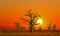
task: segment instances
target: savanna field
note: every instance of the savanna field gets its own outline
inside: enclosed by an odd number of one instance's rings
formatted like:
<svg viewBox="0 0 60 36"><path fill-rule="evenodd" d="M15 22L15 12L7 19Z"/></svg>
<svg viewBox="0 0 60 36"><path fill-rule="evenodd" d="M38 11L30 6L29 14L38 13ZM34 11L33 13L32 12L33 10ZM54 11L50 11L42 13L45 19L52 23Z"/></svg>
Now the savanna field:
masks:
<svg viewBox="0 0 60 36"><path fill-rule="evenodd" d="M60 0L0 0L0 36L60 36Z"/></svg>
<svg viewBox="0 0 60 36"><path fill-rule="evenodd" d="M55 32L0 32L0 36L60 36L60 31L59 33Z"/></svg>

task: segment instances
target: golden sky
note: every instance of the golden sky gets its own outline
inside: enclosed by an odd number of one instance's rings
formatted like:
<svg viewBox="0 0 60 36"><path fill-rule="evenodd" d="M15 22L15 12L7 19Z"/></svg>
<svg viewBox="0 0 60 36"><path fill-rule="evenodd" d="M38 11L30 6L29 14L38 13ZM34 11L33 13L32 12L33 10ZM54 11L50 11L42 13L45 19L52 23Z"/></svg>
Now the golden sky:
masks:
<svg viewBox="0 0 60 36"><path fill-rule="evenodd" d="M44 21L44 24L49 24L51 21L53 24L56 24L58 26L57 28L60 29L60 0L0 0L0 23L3 26L4 25L8 27L9 26L12 27L13 25L10 24L14 24L15 21L17 20L19 20L19 17L22 17L23 16L24 17L24 15L26 13L26 11L30 9L32 10L32 12L36 12L40 14ZM22 22L22 21L21 21ZM8 26L7 25L8 25Z"/></svg>

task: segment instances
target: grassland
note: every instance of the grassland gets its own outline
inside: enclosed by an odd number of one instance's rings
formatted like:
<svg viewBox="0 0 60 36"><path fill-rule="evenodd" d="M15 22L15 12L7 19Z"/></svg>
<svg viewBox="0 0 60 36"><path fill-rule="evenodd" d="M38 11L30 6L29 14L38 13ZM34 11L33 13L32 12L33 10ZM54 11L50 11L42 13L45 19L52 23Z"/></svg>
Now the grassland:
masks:
<svg viewBox="0 0 60 36"><path fill-rule="evenodd" d="M60 36L60 31L59 33L55 32L0 32L0 36Z"/></svg>

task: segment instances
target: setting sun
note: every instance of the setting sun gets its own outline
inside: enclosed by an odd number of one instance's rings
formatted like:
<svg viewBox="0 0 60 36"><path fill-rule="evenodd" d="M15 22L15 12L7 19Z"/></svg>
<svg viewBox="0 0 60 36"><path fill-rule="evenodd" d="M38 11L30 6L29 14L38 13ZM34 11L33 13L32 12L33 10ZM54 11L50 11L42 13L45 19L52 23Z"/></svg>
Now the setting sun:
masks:
<svg viewBox="0 0 60 36"><path fill-rule="evenodd" d="M37 22L38 24L42 24L43 22L43 20L42 19L38 19Z"/></svg>
<svg viewBox="0 0 60 36"><path fill-rule="evenodd" d="M37 21L37 24L42 24L43 22L43 20L39 18Z"/></svg>

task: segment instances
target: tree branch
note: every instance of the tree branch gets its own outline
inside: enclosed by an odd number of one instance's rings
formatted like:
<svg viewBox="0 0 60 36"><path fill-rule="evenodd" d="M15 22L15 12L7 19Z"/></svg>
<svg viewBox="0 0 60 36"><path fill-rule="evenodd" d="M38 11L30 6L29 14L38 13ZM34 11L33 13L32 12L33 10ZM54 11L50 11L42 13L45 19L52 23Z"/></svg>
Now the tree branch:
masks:
<svg viewBox="0 0 60 36"><path fill-rule="evenodd" d="M33 13L31 13L31 9L28 11L27 12L25 15L31 17Z"/></svg>
<svg viewBox="0 0 60 36"><path fill-rule="evenodd" d="M24 18L21 18L21 20L23 20L29 23L29 21Z"/></svg>
<svg viewBox="0 0 60 36"><path fill-rule="evenodd" d="M32 22L33 21L35 21L33 20L37 17L42 17L40 15L36 14L34 15L33 16Z"/></svg>

